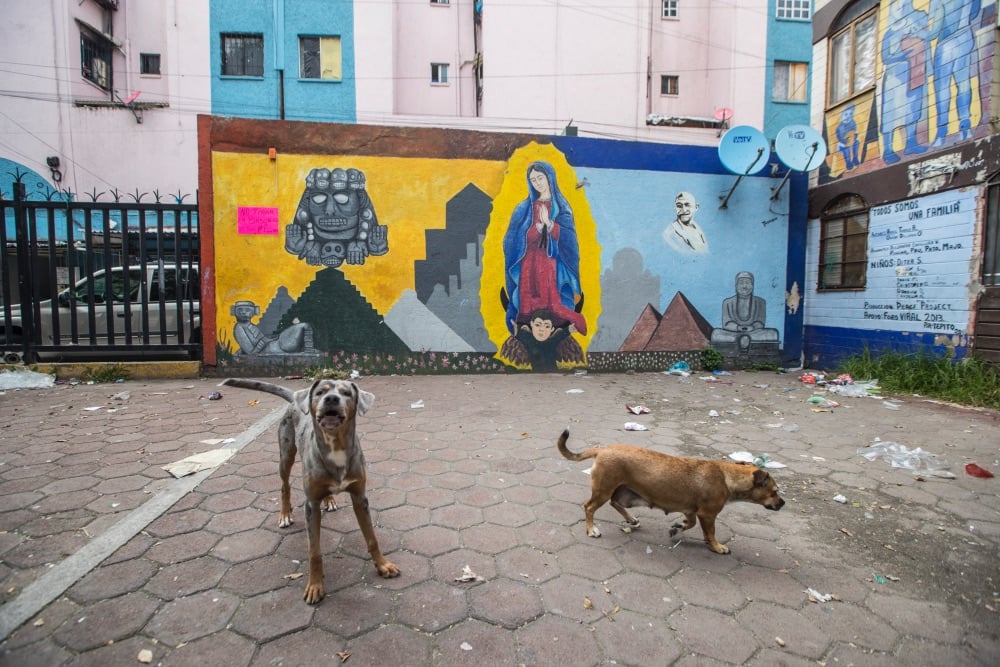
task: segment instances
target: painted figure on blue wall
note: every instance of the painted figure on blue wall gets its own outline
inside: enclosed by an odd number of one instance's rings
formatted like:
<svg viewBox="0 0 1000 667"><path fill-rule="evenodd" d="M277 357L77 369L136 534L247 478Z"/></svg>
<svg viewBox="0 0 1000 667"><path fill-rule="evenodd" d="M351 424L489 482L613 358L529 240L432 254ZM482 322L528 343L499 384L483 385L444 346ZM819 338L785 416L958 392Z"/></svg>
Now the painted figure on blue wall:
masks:
<svg viewBox="0 0 1000 667"><path fill-rule="evenodd" d="M739 354L748 354L752 347L760 347L760 343L776 349L779 338L778 329L766 328L766 300L754 294L754 275L744 270L736 274L735 283L735 295L724 299L722 303L722 327L712 330L710 342L713 346L722 349L733 348L732 351Z"/></svg>
<svg viewBox="0 0 1000 667"><path fill-rule="evenodd" d="M936 40L933 60L934 72L934 84L937 114L937 134L932 146L939 147L944 145L948 130L951 102L951 90L953 83L956 91L955 107L959 122L959 140L971 139L972 80L978 66L978 59L973 57L977 48L973 24L981 10L981 0L933 0L931 4L932 24L929 39Z"/></svg>
<svg viewBox="0 0 1000 667"><path fill-rule="evenodd" d="M364 264L368 256L385 255L388 251L387 226L379 224L371 199L366 188L366 178L363 172L353 168L345 169L341 168L329 169L311 169L305 179L306 185L292 223L286 226L285 250L310 264L337 268L345 262L349 264Z"/></svg>
<svg viewBox="0 0 1000 667"><path fill-rule="evenodd" d="M663 233L663 238L672 248L680 252L704 254L709 251L708 243L702 230L695 219L695 214L700 208L693 194L686 192L681 192L676 195L674 202L676 217L674 221Z"/></svg>
<svg viewBox="0 0 1000 667"><path fill-rule="evenodd" d="M233 304L230 309L230 314L235 317L234 338L239 346L239 352L244 355L270 355L315 354L320 353L314 348L313 330L310 324L297 322L276 334L266 334L251 320L260 313L260 308L254 301L242 300Z"/></svg>
<svg viewBox="0 0 1000 667"><path fill-rule="evenodd" d="M506 341L501 351L502 356L519 366L527 366L536 371L556 371L560 362L582 363L584 359L582 349L572 336L577 330L573 324L563 327L556 326L554 314L547 309L538 309L532 313L529 325L521 325L516 333Z"/></svg>
<svg viewBox="0 0 1000 667"><path fill-rule="evenodd" d="M845 171L849 171L856 167L860 164L859 155L859 146L858 129L855 117L855 104L848 104L841 111L839 123L836 128L837 148L845 161Z"/></svg>
<svg viewBox="0 0 1000 667"><path fill-rule="evenodd" d="M503 241L505 268L505 292L501 298L506 308L506 323L512 336L516 336L521 325L530 324L531 313L539 309L551 310L556 328L572 326L582 334L586 334L587 322L580 312L583 298L579 274L580 254L573 212L558 186L555 171L549 163L538 161L528 166L527 175L528 196L514 208Z"/></svg>
<svg viewBox="0 0 1000 667"><path fill-rule="evenodd" d="M888 26L882 37L881 54L883 66L880 96L881 131L883 139L883 160L890 165L900 160L893 147L893 139L897 129L905 130L905 141L904 154L911 155L922 153L927 149L917 140L918 124L924 113L926 102L926 69L929 49L927 39L928 20L926 13L914 9L908 0L894 0L890 6Z"/></svg>

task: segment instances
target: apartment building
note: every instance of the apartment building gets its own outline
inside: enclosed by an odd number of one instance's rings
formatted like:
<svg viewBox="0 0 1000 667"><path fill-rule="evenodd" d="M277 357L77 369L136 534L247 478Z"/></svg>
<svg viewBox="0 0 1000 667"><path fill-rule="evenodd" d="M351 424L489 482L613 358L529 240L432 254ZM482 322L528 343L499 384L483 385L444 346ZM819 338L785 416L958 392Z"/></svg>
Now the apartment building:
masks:
<svg viewBox="0 0 1000 667"><path fill-rule="evenodd" d="M211 88L206 65L209 51L207 4L165 0L142 2L120 0L44 0L5 3L3 37L0 41L3 104L0 108L0 193L11 199L13 174L19 174L31 195L42 198L59 189L79 198L89 193L177 193L193 196L197 186L197 113L209 113Z"/></svg>

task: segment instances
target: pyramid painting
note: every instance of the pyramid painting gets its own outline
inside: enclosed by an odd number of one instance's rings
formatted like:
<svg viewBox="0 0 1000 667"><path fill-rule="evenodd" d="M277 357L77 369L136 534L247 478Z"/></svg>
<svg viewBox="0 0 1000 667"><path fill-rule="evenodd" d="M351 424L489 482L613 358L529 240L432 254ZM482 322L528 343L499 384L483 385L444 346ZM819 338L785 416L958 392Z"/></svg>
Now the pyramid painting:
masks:
<svg viewBox="0 0 1000 667"><path fill-rule="evenodd" d="M678 291L662 317L651 304L647 304L619 350L625 352L654 351L686 351L701 350L708 346L713 327L697 310L683 294Z"/></svg>

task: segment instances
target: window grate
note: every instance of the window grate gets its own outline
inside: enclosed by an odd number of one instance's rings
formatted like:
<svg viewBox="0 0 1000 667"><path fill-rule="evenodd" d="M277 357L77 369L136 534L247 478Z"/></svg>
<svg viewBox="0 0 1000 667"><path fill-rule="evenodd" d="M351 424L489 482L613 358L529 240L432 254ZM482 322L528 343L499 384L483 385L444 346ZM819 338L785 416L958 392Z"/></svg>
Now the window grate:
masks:
<svg viewBox="0 0 1000 667"><path fill-rule="evenodd" d="M263 77L264 73L264 60L263 35L246 33L225 33L221 35L222 69L221 74L225 76L240 76Z"/></svg>

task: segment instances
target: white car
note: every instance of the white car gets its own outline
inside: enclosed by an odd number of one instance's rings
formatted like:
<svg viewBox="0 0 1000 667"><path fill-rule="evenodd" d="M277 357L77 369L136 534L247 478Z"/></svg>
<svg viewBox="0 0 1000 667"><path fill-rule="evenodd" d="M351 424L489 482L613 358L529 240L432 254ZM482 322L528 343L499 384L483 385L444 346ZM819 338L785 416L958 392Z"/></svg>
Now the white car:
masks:
<svg viewBox="0 0 1000 667"><path fill-rule="evenodd" d="M144 266L119 267L99 270L79 280L71 287L59 293L55 302L50 299L38 303L39 318L36 323L42 346L61 346L61 350L39 350L40 356L72 354L83 346L115 346L116 351L150 352L151 346L172 346L200 341L200 285L198 264L182 266L179 271L177 265L151 262ZM11 339L6 338L2 317L0 317L0 344L22 341L22 316L20 305L11 305Z"/></svg>

